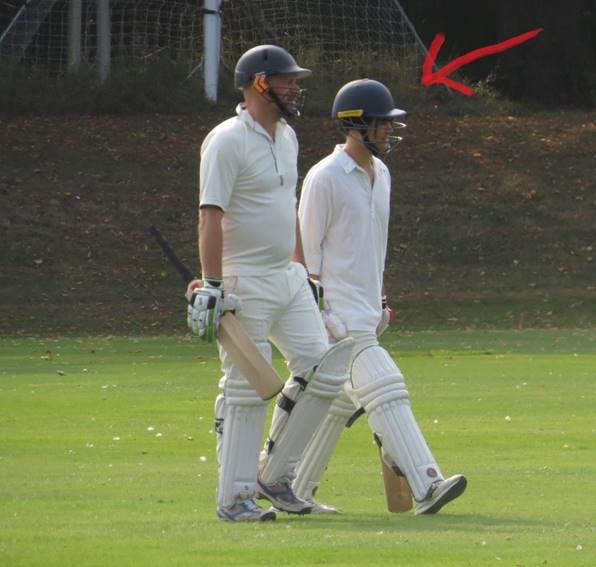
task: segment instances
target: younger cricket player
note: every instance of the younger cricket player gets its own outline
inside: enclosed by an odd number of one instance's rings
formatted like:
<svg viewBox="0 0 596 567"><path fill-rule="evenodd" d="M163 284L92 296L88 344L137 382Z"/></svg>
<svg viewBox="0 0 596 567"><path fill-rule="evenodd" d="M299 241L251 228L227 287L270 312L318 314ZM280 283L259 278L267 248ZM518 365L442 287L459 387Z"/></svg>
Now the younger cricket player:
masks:
<svg viewBox="0 0 596 567"><path fill-rule="evenodd" d="M407 387L402 373L387 351L379 345L378 337L386 325L389 311L384 309L383 280L390 211L390 172L379 156L389 153L400 139L394 132L406 125L396 121L405 117L405 111L395 108L391 92L380 82L363 78L344 85L337 94L331 112L345 136L345 143L311 169L304 180L299 208L299 215L305 259L311 277L318 278L325 291L326 305L324 317L330 338L336 341L351 335L356 342L352 353L351 375L342 394L334 401L325 420L319 427L303 454L293 486L296 496L313 503L313 512L330 513L337 512L337 508L316 502L313 497L342 430L357 408L365 410L371 428L382 444L383 458L389 466L398 468L406 477L416 502L415 514L434 514L466 489L466 478L461 474L445 479L419 428L412 411Z"/></svg>

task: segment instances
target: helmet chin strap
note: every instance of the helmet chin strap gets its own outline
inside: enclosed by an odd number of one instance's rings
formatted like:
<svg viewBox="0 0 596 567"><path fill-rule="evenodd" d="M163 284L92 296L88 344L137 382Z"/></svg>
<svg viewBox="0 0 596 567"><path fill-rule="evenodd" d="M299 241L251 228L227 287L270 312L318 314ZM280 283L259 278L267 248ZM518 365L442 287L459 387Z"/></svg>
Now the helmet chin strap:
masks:
<svg viewBox="0 0 596 567"><path fill-rule="evenodd" d="M402 139L400 136L393 135L389 135L386 142L386 150L380 150L377 144L371 142L368 136L368 130L363 135L363 143L375 157L381 157L388 155ZM396 122L396 128L399 124L399 127L406 128L405 124Z"/></svg>
<svg viewBox="0 0 596 567"><path fill-rule="evenodd" d="M296 109L293 111L289 110L283 103L278 95L270 88L266 93L276 105L280 111L282 116L287 119L300 116L300 113L298 109Z"/></svg>
<svg viewBox="0 0 596 567"><path fill-rule="evenodd" d="M371 152L374 157L379 157L381 153L378 148L376 144L370 141L368 137L368 133L365 133L362 138L363 145Z"/></svg>

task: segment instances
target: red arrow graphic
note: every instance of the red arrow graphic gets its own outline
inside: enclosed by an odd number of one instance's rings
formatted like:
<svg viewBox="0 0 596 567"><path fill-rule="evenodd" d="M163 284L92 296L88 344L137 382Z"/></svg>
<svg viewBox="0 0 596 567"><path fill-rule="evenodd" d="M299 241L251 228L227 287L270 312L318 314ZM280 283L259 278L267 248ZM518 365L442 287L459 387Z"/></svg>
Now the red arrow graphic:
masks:
<svg viewBox="0 0 596 567"><path fill-rule="evenodd" d="M473 96L473 88L448 78L449 75L461 67L477 59L507 50L513 47L532 39L542 32L544 28L537 28L537 29L527 32L503 41L499 43L477 49L457 58L434 73L433 68L437 56L445 40L445 35L442 33L438 33L433 40L431 44L423 65L423 71L421 81L423 85L428 86L434 84L442 83L469 96Z"/></svg>

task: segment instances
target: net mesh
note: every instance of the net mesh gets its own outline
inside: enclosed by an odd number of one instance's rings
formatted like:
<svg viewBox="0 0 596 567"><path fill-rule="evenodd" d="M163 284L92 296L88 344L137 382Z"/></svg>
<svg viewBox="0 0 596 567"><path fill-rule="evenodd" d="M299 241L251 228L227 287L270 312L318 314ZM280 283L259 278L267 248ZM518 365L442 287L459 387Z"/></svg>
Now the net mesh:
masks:
<svg viewBox="0 0 596 567"><path fill-rule="evenodd" d="M317 81L310 81L309 89L315 96L318 88L333 88L355 78L367 77L380 79L393 89L402 89L417 85L424 55L413 30L396 0L227 0L222 2L222 79L231 78L235 62L245 50L258 44L273 43L287 48L301 65L312 68ZM112 65L146 65L163 58L180 63L190 72L200 68L203 48L203 3L199 0L111 0L110 5L110 40ZM2 0L0 52L0 63L7 61L16 66L34 66L47 72L60 75L68 71L69 51L69 0L32 0L26 1ZM97 0L81 0L81 35L79 59L82 65L94 66L97 61Z"/></svg>

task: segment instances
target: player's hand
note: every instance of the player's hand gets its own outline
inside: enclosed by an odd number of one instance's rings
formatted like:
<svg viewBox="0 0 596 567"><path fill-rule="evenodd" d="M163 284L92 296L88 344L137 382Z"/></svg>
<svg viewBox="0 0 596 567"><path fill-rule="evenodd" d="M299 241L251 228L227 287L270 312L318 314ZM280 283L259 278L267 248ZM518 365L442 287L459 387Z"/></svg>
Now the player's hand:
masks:
<svg viewBox="0 0 596 567"><path fill-rule="evenodd" d="M201 339L207 342L213 342L217 335L219 320L223 311L223 289L213 286L207 282L200 281L200 285L196 286L196 280L190 284L187 293L187 299L190 301L187 309L187 324L195 334L198 334ZM194 282L195 284L191 289Z"/></svg>
<svg viewBox="0 0 596 567"><path fill-rule="evenodd" d="M321 283L317 280L309 276L307 280L313 294L315 301L318 306L320 311L323 311L325 307L324 300L324 289Z"/></svg>
<svg viewBox="0 0 596 567"><path fill-rule="evenodd" d="M321 313L325 327L330 337L338 341L339 341L347 337L347 328L341 319L331 311L327 303L325 302L323 311Z"/></svg>
<svg viewBox="0 0 596 567"><path fill-rule="evenodd" d="M376 330L377 337L381 337L381 336L392 323L395 316L395 312L388 304L386 296L382 296L382 315Z"/></svg>
<svg viewBox="0 0 596 567"><path fill-rule="evenodd" d="M197 280L193 280L189 285L187 289L186 296L189 303L187 310L187 323L191 330L201 338L207 342L211 342L216 338L219 325L219 320L223 311L224 295L222 288L214 286L207 281Z"/></svg>
<svg viewBox="0 0 596 567"><path fill-rule="evenodd" d="M233 294L225 294L223 289L202 280L194 280L188 285L186 296L189 302L187 310L187 323L194 333L207 342L212 342L218 334L221 315L227 310L235 313L241 309L241 299Z"/></svg>

